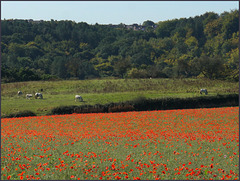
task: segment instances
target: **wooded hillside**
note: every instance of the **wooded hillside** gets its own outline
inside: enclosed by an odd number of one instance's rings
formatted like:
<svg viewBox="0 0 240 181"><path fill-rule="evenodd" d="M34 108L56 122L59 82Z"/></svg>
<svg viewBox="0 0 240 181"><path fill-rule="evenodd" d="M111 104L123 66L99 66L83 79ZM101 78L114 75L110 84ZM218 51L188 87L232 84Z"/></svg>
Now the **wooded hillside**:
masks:
<svg viewBox="0 0 240 181"><path fill-rule="evenodd" d="M96 25L90 25L84 22L77 23L72 21L40 21L40 22L25 20L2 20L1 25L1 74L2 82L11 82L37 80L66 79L84 79L104 77L133 78L145 78L150 77L154 78L191 77L206 77L210 79L239 80L239 51L238 47L239 41L239 11L235 10L230 12L225 12L219 15L212 12L208 12L202 15L191 18L183 18L154 23L150 21L143 22L145 28L139 30L129 29L122 24L115 26L94 24Z"/></svg>

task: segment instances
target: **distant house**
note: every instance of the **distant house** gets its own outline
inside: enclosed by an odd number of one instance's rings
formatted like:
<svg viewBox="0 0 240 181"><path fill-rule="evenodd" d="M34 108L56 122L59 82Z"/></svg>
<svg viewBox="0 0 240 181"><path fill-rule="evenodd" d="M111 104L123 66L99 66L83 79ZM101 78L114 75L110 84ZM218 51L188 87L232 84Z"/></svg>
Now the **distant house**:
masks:
<svg viewBox="0 0 240 181"><path fill-rule="evenodd" d="M44 21L42 20L37 20L33 21L33 23L40 23Z"/></svg>
<svg viewBox="0 0 240 181"><path fill-rule="evenodd" d="M126 24L115 25L109 24L108 26L112 27L113 28L122 28L131 29L137 31L146 31L147 30L147 26L137 25L139 24L125 25ZM154 29L158 26L155 24L151 27Z"/></svg>
<svg viewBox="0 0 240 181"><path fill-rule="evenodd" d="M133 29L133 26L131 25L127 25L126 28L129 29Z"/></svg>
<svg viewBox="0 0 240 181"><path fill-rule="evenodd" d="M141 29L143 31L145 31L146 30L146 26L142 26Z"/></svg>
<svg viewBox="0 0 240 181"><path fill-rule="evenodd" d="M35 23L40 23L44 21L42 20L38 20L28 19L28 22Z"/></svg>

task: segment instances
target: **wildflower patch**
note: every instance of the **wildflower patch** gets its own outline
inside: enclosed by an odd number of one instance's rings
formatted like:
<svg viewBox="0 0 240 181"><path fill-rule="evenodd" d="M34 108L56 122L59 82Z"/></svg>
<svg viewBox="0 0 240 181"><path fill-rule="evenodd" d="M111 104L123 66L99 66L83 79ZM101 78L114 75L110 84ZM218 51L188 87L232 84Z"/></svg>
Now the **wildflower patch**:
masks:
<svg viewBox="0 0 240 181"><path fill-rule="evenodd" d="M149 111L120 113L103 113L81 114L62 115L31 117L13 118L6 118L1 120L1 179L4 180L80 180L122 180L188 180L232 180L239 179L239 107L226 107L224 108L196 109L180 110Z"/></svg>

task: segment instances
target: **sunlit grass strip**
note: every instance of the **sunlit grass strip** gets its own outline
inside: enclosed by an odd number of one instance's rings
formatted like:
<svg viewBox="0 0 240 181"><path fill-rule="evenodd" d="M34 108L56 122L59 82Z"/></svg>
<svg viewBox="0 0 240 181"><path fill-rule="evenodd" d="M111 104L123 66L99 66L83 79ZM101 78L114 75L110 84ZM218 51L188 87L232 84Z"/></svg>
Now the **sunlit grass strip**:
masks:
<svg viewBox="0 0 240 181"><path fill-rule="evenodd" d="M220 108L160 111L99 114L79 114L55 116L46 116L11 119L2 119L1 141L1 166L2 172L1 179L30 179L53 180L58 179L69 180L73 179L94 180L104 179L105 180L115 180L119 179L126 180L140 179L142 180L165 179L169 180L176 179L221 180L219 179L230 180L239 179L239 136L238 107L231 108Z"/></svg>

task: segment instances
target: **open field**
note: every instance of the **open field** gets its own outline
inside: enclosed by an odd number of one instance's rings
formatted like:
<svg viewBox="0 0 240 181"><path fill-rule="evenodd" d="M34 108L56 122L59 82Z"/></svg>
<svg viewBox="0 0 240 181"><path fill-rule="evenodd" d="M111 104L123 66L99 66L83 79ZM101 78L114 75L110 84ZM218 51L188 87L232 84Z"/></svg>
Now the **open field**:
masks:
<svg viewBox="0 0 240 181"><path fill-rule="evenodd" d="M2 84L1 87L1 115L7 115L11 113L27 110L31 110L38 115L45 115L53 108L58 106L77 105L86 105L105 104L113 102L123 102L135 99L139 97L151 98L176 97L180 98L201 96L198 91L202 88L207 88L210 95L238 93L239 91L239 82L229 82L217 80L195 79L105 79L103 80L83 80L61 81L51 81L25 82ZM17 91L20 90L25 94L38 92L43 88L43 100L35 100L34 98L31 100L27 100L25 96L19 97L17 95ZM85 102L75 102L73 97L77 94L82 96Z"/></svg>
<svg viewBox="0 0 240 181"><path fill-rule="evenodd" d="M52 116L45 116L22 118L10 118L2 119L1 132L1 179L6 180L26 179L57 180L101 180L135 180L139 179L144 180L153 180L157 179L168 180L184 180L188 179L193 180L230 180L239 179L239 107L196 109L181 110L151 111L120 113L77 114Z"/></svg>

